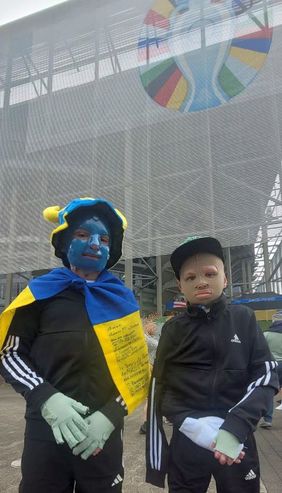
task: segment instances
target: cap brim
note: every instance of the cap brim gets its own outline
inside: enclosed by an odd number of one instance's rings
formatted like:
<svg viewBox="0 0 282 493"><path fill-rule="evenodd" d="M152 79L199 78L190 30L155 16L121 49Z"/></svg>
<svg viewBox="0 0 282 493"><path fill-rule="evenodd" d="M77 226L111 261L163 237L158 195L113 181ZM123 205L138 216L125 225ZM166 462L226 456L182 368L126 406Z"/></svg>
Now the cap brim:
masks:
<svg viewBox="0 0 282 493"><path fill-rule="evenodd" d="M172 254L170 258L171 265L178 280L180 276L180 269L183 264L188 258L200 253L206 253L215 255L219 258L224 262L223 250L220 243L217 239L210 237L206 237L202 238L198 238L189 242L184 243L177 248Z"/></svg>

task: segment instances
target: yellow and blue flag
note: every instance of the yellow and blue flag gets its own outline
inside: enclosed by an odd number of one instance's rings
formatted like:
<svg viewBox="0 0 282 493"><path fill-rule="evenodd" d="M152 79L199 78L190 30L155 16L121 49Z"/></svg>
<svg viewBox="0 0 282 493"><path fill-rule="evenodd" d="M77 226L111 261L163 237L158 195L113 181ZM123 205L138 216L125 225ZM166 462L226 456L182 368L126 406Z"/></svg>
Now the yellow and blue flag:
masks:
<svg viewBox="0 0 282 493"><path fill-rule="evenodd" d="M106 270L102 271L95 281L87 281L66 268L57 268L45 275L34 279L28 285L3 312L0 317L0 349L2 348L14 315L17 309L30 304L37 300L47 299L70 287L80 290L85 294L85 306L92 326L98 338L114 383L124 400L130 413L146 398L149 381L149 364L147 348L142 327L138 305L132 292L116 277Z"/></svg>

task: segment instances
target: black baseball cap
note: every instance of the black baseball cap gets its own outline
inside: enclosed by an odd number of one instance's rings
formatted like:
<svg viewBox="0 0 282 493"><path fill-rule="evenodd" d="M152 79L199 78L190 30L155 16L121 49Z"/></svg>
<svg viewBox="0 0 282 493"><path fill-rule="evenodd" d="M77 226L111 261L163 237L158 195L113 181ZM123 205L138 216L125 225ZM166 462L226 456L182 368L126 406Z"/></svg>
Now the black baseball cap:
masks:
<svg viewBox="0 0 282 493"><path fill-rule="evenodd" d="M224 262L224 258L223 251L222 247L220 243L216 238L210 237L190 237L178 247L174 250L170 258L170 261L176 277L178 280L180 277L180 270L182 265L188 258L200 253L206 253L215 255L219 258Z"/></svg>

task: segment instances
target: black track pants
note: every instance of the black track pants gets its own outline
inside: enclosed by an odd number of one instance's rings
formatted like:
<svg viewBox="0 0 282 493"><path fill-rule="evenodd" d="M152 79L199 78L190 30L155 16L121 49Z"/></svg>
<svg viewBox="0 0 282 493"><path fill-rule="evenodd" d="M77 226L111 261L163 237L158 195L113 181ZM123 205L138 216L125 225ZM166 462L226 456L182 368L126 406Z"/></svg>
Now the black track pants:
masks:
<svg viewBox="0 0 282 493"><path fill-rule="evenodd" d="M104 450L94 457L92 456L85 461L78 457L74 456L67 445L58 445L54 442L33 440L25 438L24 449L22 459L22 479L18 493L121 493L123 476L122 455L123 448L121 434L121 430L115 430L105 445Z"/></svg>
<svg viewBox="0 0 282 493"><path fill-rule="evenodd" d="M170 454L168 478L169 490L170 493L206 493L212 476L216 479L217 493L260 493L260 480L259 461L254 437L251 435L245 444L245 457L240 464L233 464L232 466L222 465L214 458L213 453L200 447L195 444L179 431L175 429L170 446Z"/></svg>

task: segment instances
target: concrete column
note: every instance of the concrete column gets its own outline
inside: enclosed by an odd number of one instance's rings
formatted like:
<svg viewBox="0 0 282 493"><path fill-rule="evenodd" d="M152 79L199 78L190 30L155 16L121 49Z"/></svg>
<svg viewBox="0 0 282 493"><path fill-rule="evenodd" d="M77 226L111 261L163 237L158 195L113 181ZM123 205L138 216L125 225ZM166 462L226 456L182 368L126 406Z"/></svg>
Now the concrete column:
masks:
<svg viewBox="0 0 282 493"><path fill-rule="evenodd" d="M142 316L143 310L143 293L142 289L140 289L139 294L139 301L138 299L140 311L140 312Z"/></svg>
<svg viewBox="0 0 282 493"><path fill-rule="evenodd" d="M242 290L245 291L247 290L247 280L246 267L246 263L244 259L241 261L242 275Z"/></svg>
<svg viewBox="0 0 282 493"><path fill-rule="evenodd" d="M125 283L128 288L133 289L133 260L130 258L126 259L125 260Z"/></svg>
<svg viewBox="0 0 282 493"><path fill-rule="evenodd" d="M247 262L247 281L248 289L251 293L252 291L252 275L251 262L249 259Z"/></svg>
<svg viewBox="0 0 282 493"><path fill-rule="evenodd" d="M160 255L156 257L156 265L157 285L157 314L158 312L161 316L163 315L163 311L162 292L162 258Z"/></svg>
<svg viewBox="0 0 282 493"><path fill-rule="evenodd" d="M265 290L267 291L271 291L270 275L270 266L268 248L268 242L266 241L267 242L263 242L262 246L263 250L264 266L265 282Z"/></svg>
<svg viewBox="0 0 282 493"><path fill-rule="evenodd" d="M233 294L233 286L232 271L231 252L230 247L226 248L226 264L227 270L228 288L230 297L232 300Z"/></svg>
<svg viewBox="0 0 282 493"><path fill-rule="evenodd" d="M13 279L13 274L7 274L6 278L5 293L5 300L4 304L5 308L9 305L12 299L12 295Z"/></svg>
<svg viewBox="0 0 282 493"><path fill-rule="evenodd" d="M270 265L268 247L268 238L267 225L263 223L262 228L262 246L264 262L264 268L265 286L265 290L267 291L271 291L270 274L271 276L270 269Z"/></svg>

